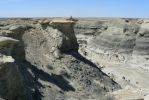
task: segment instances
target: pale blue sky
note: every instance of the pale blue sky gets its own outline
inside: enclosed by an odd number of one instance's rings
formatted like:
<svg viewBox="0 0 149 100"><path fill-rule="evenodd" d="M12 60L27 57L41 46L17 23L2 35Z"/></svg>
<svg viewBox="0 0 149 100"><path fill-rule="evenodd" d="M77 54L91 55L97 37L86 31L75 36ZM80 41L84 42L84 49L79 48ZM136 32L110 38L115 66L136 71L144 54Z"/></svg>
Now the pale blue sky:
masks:
<svg viewBox="0 0 149 100"><path fill-rule="evenodd" d="M149 18L149 0L0 0L0 16L9 17L55 17L66 17L70 16L81 17L122 17L145 18Z"/></svg>

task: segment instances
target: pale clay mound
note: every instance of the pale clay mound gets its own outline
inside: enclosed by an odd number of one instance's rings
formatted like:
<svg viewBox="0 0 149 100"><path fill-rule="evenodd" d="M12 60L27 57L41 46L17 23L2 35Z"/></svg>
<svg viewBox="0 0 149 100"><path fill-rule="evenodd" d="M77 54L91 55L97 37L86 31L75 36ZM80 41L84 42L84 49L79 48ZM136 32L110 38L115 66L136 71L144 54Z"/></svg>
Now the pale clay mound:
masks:
<svg viewBox="0 0 149 100"><path fill-rule="evenodd" d="M0 98L3 100L149 100L149 72L149 36L149 20L145 19L82 19L74 20L62 18L36 19L30 19L26 18L24 19L1 19L0 22Z"/></svg>

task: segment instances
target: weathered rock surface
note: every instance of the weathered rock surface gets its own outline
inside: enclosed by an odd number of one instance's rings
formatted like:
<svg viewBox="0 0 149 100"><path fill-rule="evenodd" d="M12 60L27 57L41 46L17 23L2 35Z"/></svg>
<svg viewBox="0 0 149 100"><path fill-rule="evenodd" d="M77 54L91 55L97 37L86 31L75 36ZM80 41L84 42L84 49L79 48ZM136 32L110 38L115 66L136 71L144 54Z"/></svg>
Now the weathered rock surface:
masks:
<svg viewBox="0 0 149 100"><path fill-rule="evenodd" d="M113 97L106 96L108 92L112 92L121 88L119 84L114 81L108 76L104 73L93 63L85 58L78 52L79 46L76 37L74 33L74 29L75 21L51 19L39 21L30 19L6 19L0 23L4 25L0 25L0 34L3 38L0 39L0 53L4 55L0 58L2 62L0 72L1 76L0 85L0 97L7 100L68 100L79 100L86 99L105 100ZM7 48L4 49L5 45Z"/></svg>
<svg viewBox="0 0 149 100"><path fill-rule="evenodd" d="M18 67L15 63L14 61L15 61L11 56L11 52L14 44L19 41L11 38L5 37L0 37L0 98L2 98L8 100L21 100L25 99L23 95L24 89L22 78L21 79L20 73L18 69Z"/></svg>
<svg viewBox="0 0 149 100"><path fill-rule="evenodd" d="M122 63L126 63L131 65L140 67L144 69L148 69L148 64L147 66L148 58L148 33L148 22L146 22L138 23L142 20L140 19L101 19L97 20L88 20L78 21L75 26L74 31L75 29L75 33L80 40L83 39L83 41L86 41L87 47L88 48L95 51L95 52L99 53L101 59L104 59L110 61L108 62ZM143 20L146 21L148 20ZM82 44L84 43L79 43Z"/></svg>
<svg viewBox="0 0 149 100"><path fill-rule="evenodd" d="M72 20L61 18L50 18L48 19L6 19L0 20L0 98L8 100L84 100L110 100L117 99L115 100L142 99L147 99L149 94L149 65L148 67L149 59L148 43L149 29L149 20L145 19L103 19L105 18L97 19L86 19Z"/></svg>
<svg viewBox="0 0 149 100"><path fill-rule="evenodd" d="M94 62L97 66L101 67L102 71L109 75L112 78L122 86L122 88L126 87L128 85L132 87L143 88L149 88L148 86L149 82L148 65L149 61L148 59L149 55L148 46L149 48L148 40L149 40L148 36L149 34L148 30L149 20L147 19L89 19L85 19L79 21L75 24L74 31L77 36L78 41L80 45L80 47L79 52L87 58Z"/></svg>

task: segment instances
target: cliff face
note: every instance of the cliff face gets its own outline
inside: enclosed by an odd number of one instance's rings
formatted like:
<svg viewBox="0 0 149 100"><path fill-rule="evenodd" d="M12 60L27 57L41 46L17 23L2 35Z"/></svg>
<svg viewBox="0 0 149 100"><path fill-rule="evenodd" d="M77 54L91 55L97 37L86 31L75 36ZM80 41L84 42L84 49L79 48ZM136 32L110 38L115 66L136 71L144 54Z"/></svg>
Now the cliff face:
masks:
<svg viewBox="0 0 149 100"><path fill-rule="evenodd" d="M94 99L103 98L101 99L113 98L108 96L106 98L107 93L120 89L120 86L104 73L93 63L85 58L78 52L79 46L76 37L74 33L74 26L76 22L67 20L35 20L11 19L7 19L1 22L2 24L0 28L0 33L1 37L4 42L0 47L2 48L6 45L7 48L0 51L1 54L4 54L1 59L3 60L4 66L2 63L0 66L2 67L0 71L1 73L0 87L4 87L5 88L0 90L0 97L4 99L13 100L67 100ZM10 45L9 48L7 45ZM15 44L13 43L18 42Z"/></svg>

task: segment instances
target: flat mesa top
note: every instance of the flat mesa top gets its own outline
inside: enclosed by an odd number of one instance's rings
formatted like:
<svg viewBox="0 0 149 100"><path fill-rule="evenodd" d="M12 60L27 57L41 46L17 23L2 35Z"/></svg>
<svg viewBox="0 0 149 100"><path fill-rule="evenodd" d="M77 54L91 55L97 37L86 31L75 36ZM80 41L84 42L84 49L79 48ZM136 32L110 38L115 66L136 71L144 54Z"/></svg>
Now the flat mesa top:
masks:
<svg viewBox="0 0 149 100"><path fill-rule="evenodd" d="M56 23L65 24L69 24L74 23L74 21L68 20L56 19L58 20L53 20L49 23L51 24Z"/></svg>

